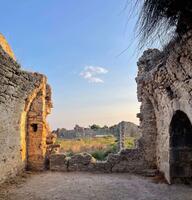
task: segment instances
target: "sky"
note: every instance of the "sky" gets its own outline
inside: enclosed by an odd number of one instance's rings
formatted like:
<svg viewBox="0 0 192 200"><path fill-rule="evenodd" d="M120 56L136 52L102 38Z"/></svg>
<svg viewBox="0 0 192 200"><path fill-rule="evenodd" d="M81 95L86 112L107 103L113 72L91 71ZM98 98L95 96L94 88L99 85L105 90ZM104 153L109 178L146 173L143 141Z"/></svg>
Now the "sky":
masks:
<svg viewBox="0 0 192 200"><path fill-rule="evenodd" d="M18 61L24 70L42 73L46 75L52 88L53 109L51 114L48 119L52 129L60 128L64 127L69 129L74 127L76 124L87 127L92 124L107 125L112 125L121 121L130 121L138 124L138 120L135 115L139 112L139 104L137 100L135 78L137 74L137 61L140 54L137 50L137 39L134 33L135 24L137 18L133 15L130 16L130 5L125 9L127 0L40 0L17 0L13 1L9 0L4 1L0 0L1 6L0 19L1 17L1 27L0 32L5 36L13 50Z"/></svg>

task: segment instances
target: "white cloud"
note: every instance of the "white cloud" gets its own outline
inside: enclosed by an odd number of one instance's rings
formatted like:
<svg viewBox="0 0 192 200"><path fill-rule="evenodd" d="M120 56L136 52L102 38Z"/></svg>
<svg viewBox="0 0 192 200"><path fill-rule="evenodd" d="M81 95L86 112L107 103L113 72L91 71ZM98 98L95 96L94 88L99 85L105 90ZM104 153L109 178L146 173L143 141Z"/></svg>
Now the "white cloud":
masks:
<svg viewBox="0 0 192 200"><path fill-rule="evenodd" d="M89 81L89 82L96 83L103 83L104 81L99 77L97 76L99 75L108 73L108 70L102 67L96 66L86 66L82 72L81 71L80 76Z"/></svg>

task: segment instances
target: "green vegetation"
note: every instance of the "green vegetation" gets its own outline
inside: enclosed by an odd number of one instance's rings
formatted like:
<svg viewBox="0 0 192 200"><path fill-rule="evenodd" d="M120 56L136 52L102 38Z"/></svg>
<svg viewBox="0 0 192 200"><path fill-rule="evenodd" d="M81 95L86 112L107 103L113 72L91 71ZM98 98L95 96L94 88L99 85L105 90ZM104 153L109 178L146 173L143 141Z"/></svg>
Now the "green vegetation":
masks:
<svg viewBox="0 0 192 200"><path fill-rule="evenodd" d="M133 137L129 137L125 138L125 147L129 149L133 148L135 143L135 138Z"/></svg>
<svg viewBox="0 0 192 200"><path fill-rule="evenodd" d="M100 160L105 160L110 153L117 153L118 149L117 148L117 144L115 143L113 144L111 144L108 149L102 150L96 150L92 152L91 153L91 154L95 159Z"/></svg>
<svg viewBox="0 0 192 200"><path fill-rule="evenodd" d="M99 125L94 124L90 126L91 129L96 130L97 130L101 128Z"/></svg>
<svg viewBox="0 0 192 200"><path fill-rule="evenodd" d="M112 135L105 135L107 136L99 137L84 138L78 139L64 139L58 138L56 142L56 143L61 145L61 152L64 152L68 155L66 156L71 156L77 153L85 152L89 153L95 158L98 160L105 160L109 153L117 153L118 149L117 148L117 139ZM131 137L127 137L125 143L126 148L133 148L135 139Z"/></svg>

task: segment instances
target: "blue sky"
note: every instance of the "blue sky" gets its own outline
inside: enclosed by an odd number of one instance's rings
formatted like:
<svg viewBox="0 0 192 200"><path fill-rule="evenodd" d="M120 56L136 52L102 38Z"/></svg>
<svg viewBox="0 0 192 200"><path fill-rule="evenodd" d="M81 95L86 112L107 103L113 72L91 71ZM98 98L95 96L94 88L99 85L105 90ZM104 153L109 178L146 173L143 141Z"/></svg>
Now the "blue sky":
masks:
<svg viewBox="0 0 192 200"><path fill-rule="evenodd" d="M126 0L53 0L17 0L15 1L7 0L1 1L1 27L0 32L6 37L14 52L18 61L26 71L36 71L44 74L48 77L48 81L52 88L54 109L49 117L49 121L52 128L62 127L71 128L76 124L87 126L94 123L102 125L110 125L124 120L138 123L136 115L139 111L139 104L136 97L136 86L135 79L137 72L137 68L136 64L139 53L137 51L135 43L137 39L134 36L134 29L136 18L130 16L129 9L125 10ZM132 44L122 55L121 52L127 48L131 44Z"/></svg>

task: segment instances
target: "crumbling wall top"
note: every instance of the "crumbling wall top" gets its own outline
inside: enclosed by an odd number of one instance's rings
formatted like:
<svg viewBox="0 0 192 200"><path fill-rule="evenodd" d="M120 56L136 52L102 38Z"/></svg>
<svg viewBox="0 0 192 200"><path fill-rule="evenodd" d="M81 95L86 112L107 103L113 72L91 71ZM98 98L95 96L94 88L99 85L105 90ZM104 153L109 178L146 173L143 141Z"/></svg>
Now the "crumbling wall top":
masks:
<svg viewBox="0 0 192 200"><path fill-rule="evenodd" d="M3 35L0 33L0 45L3 49L12 59L16 60L15 56L11 48Z"/></svg>
<svg viewBox="0 0 192 200"><path fill-rule="evenodd" d="M156 49L149 49L145 51L144 51L142 56L139 59L137 63L138 66L140 71L147 72L154 68L159 61L162 56L162 52L160 50Z"/></svg>

